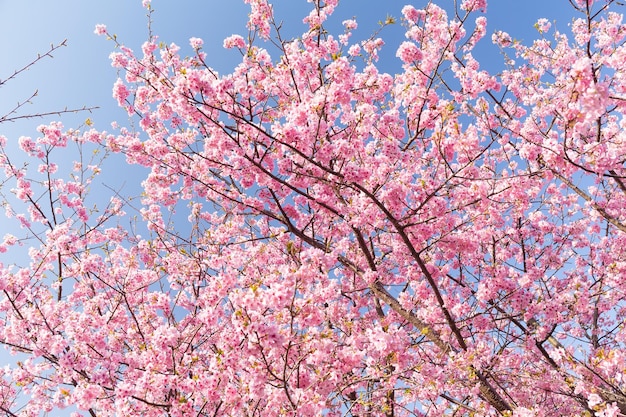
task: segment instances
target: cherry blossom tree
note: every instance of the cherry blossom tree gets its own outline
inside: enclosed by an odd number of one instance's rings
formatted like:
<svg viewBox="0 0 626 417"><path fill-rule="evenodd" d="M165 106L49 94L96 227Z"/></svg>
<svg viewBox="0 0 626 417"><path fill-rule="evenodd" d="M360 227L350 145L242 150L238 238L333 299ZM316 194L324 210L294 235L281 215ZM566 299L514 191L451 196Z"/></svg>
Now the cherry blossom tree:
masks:
<svg viewBox="0 0 626 417"><path fill-rule="evenodd" d="M41 127L38 139L20 138L20 146L33 164L19 167L5 150L0 160L14 196L4 195L6 214L22 224L24 237L5 236L0 252L28 251L29 264L3 263L0 273L0 341L21 357L17 365L3 368L1 409L8 415L30 416L74 404L82 415L203 416L613 416L626 415L626 303L626 139L623 113L626 109L626 30L617 0L569 0L576 15L567 32L554 29L546 18L537 22L538 39L525 45L500 30L487 37L485 0L462 0L447 10L430 1L423 9L408 5L401 10L407 40L387 46L378 33L365 40L352 39L357 20L346 20L342 34L328 32L338 0L313 0L305 34L286 40L267 0L246 0L251 9L246 33L224 39L224 47L241 54L241 62L227 75L213 70L199 38L189 40L194 56L184 58L179 46L150 38L136 54L99 25L95 31L115 42L112 64L121 71L112 93L140 128L111 132L64 130L58 123ZM100 170L98 160L88 161L93 147L102 155L116 153L147 171L139 201L112 192L108 203L93 206L88 192ZM502 50L503 72L491 73L472 54L477 44L491 41ZM399 74L382 72L378 58L382 48L397 48ZM53 157L71 148L80 156L65 178L59 173ZM13 406L18 390L29 399L21 410Z"/></svg>

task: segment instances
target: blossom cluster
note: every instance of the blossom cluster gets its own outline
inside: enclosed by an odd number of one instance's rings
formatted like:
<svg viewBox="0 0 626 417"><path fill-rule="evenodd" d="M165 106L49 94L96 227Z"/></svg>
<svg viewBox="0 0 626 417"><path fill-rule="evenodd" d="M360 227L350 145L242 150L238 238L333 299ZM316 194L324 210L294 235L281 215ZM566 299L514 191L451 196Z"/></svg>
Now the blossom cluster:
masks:
<svg viewBox="0 0 626 417"><path fill-rule="evenodd" d="M67 130L58 122L40 126L36 137L22 136L17 145L29 164L17 165L0 135L0 166L7 192L0 194L8 220L17 226L0 240L0 254L27 253L28 262L0 263L0 342L20 354L18 362L0 369L0 406L8 409L20 390L28 397L21 412L26 417L73 406L77 415L207 416L250 415L326 416L363 415L380 416L501 415L618 416L626 410L626 303L626 167L626 104L626 27L611 6L587 0L571 2L579 16L567 34L555 30L547 19L537 21L538 39L526 45L505 32L494 32L491 39L506 55L503 72L493 74L474 51L487 34L486 0L463 0L453 12L434 3L402 8L405 39L394 45L379 34L357 41L357 20L345 20L339 37L328 33L338 0L313 1L302 36L284 42L268 0L245 0L250 6L247 36L229 35L222 46L242 51L240 63L223 75L209 66L202 38L192 37L185 48L149 40L137 52L118 44L109 59L120 76L113 86L113 96L136 122L138 132L114 126L115 133ZM109 198L92 200L103 165L98 154L138 167L141 191L135 199L116 191ZM398 74L386 73L378 59L384 47L396 51ZM77 149L76 163L60 163L57 154ZM97 24L95 33L106 36L106 26Z"/></svg>

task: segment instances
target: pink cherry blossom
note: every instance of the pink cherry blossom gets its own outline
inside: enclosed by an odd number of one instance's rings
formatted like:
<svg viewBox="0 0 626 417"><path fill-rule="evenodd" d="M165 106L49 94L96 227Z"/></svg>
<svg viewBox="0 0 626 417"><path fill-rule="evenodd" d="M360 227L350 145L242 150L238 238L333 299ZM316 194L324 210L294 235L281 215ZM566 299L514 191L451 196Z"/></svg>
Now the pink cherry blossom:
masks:
<svg viewBox="0 0 626 417"><path fill-rule="evenodd" d="M542 18L538 20L536 24L536 28L541 32L539 33L545 33L549 31L551 27L551 24L548 19L544 18Z"/></svg>
<svg viewBox="0 0 626 417"><path fill-rule="evenodd" d="M95 27L94 33L98 35L101 35L106 34L107 29L105 24L97 24Z"/></svg>
<svg viewBox="0 0 626 417"><path fill-rule="evenodd" d="M342 23L346 29L347 30L353 30L357 29L358 25L355 19L350 19L342 22Z"/></svg>
<svg viewBox="0 0 626 417"><path fill-rule="evenodd" d="M471 11L475 11L480 10L484 12L486 9L487 5L487 1L485 0L463 0L460 7L462 10Z"/></svg>
<svg viewBox="0 0 626 417"><path fill-rule="evenodd" d="M231 35L231 36L225 39L223 43L224 48L230 49L233 48L244 48L245 46L245 41L242 36L238 35Z"/></svg>
<svg viewBox="0 0 626 417"><path fill-rule="evenodd" d="M189 41L192 48L198 50L196 49L200 49L203 45L203 43L204 43L202 39L196 37L192 37Z"/></svg>
<svg viewBox="0 0 626 417"><path fill-rule="evenodd" d="M413 43L404 41L399 47L395 55L400 58L404 63L413 63L420 60L422 56L421 52L417 46Z"/></svg>

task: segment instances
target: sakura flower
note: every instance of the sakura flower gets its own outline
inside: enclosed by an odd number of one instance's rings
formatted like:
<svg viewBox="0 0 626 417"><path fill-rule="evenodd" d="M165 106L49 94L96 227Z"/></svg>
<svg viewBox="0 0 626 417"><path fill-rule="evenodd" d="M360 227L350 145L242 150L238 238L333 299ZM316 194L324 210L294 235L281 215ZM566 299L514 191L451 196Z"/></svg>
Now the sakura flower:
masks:
<svg viewBox="0 0 626 417"><path fill-rule="evenodd" d="M593 393L589 395L588 400L588 406L592 408L602 403L603 401L601 397L597 394L595 393Z"/></svg>
<svg viewBox="0 0 626 417"><path fill-rule="evenodd" d="M245 42L242 36L238 35L230 35L232 36L228 37L224 40L223 47L227 49L236 48L244 48L245 46Z"/></svg>
<svg viewBox="0 0 626 417"><path fill-rule="evenodd" d="M97 24L95 27L94 33L98 35L101 35L106 34L107 29L105 24Z"/></svg>
<svg viewBox="0 0 626 417"><path fill-rule="evenodd" d="M113 97L116 98L120 106L124 105L126 100L130 94L125 84L119 79L118 79L114 85L113 92Z"/></svg>
<svg viewBox="0 0 626 417"><path fill-rule="evenodd" d="M349 19L342 22L342 23L346 29L347 30L353 30L357 28L358 26L357 22L353 19Z"/></svg>
<svg viewBox="0 0 626 417"><path fill-rule="evenodd" d="M396 56L400 58L404 63L411 63L419 60L422 58L422 54L418 47L412 42L405 41L401 44L396 53Z"/></svg>
<svg viewBox="0 0 626 417"><path fill-rule="evenodd" d="M410 5L405 5L402 10L402 13L405 19L411 23L416 24L424 15L424 11L422 10L418 10L414 7Z"/></svg>
<svg viewBox="0 0 626 417"><path fill-rule="evenodd" d="M199 38L195 37L193 37L189 39L189 42L192 48L196 50L202 48L203 44L203 40Z"/></svg>
<svg viewBox="0 0 626 417"><path fill-rule="evenodd" d="M360 54L361 50L361 49L359 45L353 45L349 48L348 53L351 56L356 56Z"/></svg>
<svg viewBox="0 0 626 417"><path fill-rule="evenodd" d="M461 8L462 10L471 11L475 11L480 10L484 12L486 8L487 4L486 0L464 0L461 4Z"/></svg>
<svg viewBox="0 0 626 417"><path fill-rule="evenodd" d="M551 27L551 23L545 18L541 18L536 22L535 27L540 33L546 33Z"/></svg>

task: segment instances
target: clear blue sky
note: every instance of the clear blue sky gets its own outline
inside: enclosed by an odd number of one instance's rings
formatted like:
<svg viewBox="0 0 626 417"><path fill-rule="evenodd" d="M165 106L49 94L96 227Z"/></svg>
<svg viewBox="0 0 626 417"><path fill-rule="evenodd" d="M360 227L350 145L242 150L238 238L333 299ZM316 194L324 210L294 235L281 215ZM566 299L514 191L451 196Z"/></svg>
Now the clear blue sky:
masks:
<svg viewBox="0 0 626 417"><path fill-rule="evenodd" d="M114 48L114 44L92 33L97 22L106 24L110 32L116 34L119 41L137 51L147 36L146 10L141 7L141 0L0 0L0 79L5 79L17 69L31 61L37 54L46 52L51 44L67 40L68 46L57 51L54 59L46 59L15 80L0 88L0 115L4 114L18 102L27 98L36 90L40 92L32 104L23 109L23 113L34 113L86 106L100 106L93 114L66 115L60 119L67 128L78 127L88 116L99 130L110 130L110 123L116 119L122 126L128 123L126 113L118 109L111 95L111 87L117 76L107 57ZM237 52L222 50L222 39L234 33L246 34L245 24L248 7L240 0L153 0L153 31L166 43L174 42L184 47L183 54L192 54L187 42L190 37L204 38L209 64L224 74L237 62ZM555 22L561 31L567 32L572 15L568 0L489 0L488 34L483 43L490 45L490 34L497 29L508 31L515 39L528 40L538 36L533 24L541 16ZM407 3L423 8L427 1L387 0L342 0L333 20L338 25L344 19L355 17L359 23L359 31L354 35L366 38L388 14L400 19L400 10ZM275 2L275 12L290 35L298 35L304 29L301 20L310 6L305 0L283 0ZM14 145L20 136L37 136L36 126L60 118L51 117L0 124L0 132ZM382 55L392 68L400 63L395 57L396 46L403 40L401 26L383 33L387 45ZM128 177L127 171L114 168L120 182ZM448 8L453 4L453 0L438 0L438 4ZM489 58L493 64L503 61L497 53ZM12 359L0 352L0 365ZM0 219L0 238L7 231ZM122 165L118 158L110 163ZM0 262L10 262L0 257Z"/></svg>

